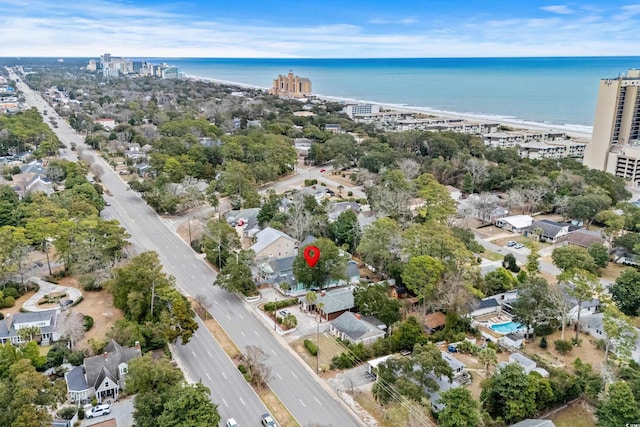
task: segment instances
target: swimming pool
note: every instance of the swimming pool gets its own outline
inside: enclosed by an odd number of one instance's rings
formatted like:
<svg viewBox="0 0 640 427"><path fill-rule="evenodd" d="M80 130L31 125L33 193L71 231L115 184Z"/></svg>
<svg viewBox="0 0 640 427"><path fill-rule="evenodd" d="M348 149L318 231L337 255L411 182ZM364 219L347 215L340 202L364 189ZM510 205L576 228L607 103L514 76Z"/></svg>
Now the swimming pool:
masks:
<svg viewBox="0 0 640 427"><path fill-rule="evenodd" d="M520 329L523 328L523 325L517 322L512 321L504 323L496 324L489 326L490 329L494 331L502 334L506 334L510 333L515 332Z"/></svg>

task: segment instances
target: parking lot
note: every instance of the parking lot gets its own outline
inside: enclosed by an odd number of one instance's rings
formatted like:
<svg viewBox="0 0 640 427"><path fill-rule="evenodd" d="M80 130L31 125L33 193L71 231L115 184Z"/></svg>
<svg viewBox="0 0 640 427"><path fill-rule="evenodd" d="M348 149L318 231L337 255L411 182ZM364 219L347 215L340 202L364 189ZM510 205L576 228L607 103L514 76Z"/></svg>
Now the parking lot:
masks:
<svg viewBox="0 0 640 427"><path fill-rule="evenodd" d="M111 413L104 416L83 420L81 426L83 427L95 425L114 418L118 427L133 427L133 405L134 397L127 397L129 398L119 400L111 404Z"/></svg>

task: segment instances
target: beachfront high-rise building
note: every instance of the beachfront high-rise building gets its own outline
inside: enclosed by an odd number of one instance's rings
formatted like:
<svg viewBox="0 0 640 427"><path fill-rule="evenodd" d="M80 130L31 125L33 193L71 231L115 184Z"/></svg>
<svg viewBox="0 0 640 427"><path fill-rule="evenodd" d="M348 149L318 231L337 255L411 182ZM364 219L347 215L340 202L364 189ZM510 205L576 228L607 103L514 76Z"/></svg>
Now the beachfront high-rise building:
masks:
<svg viewBox="0 0 640 427"><path fill-rule="evenodd" d="M346 114L352 119L356 116L376 114L380 112L380 106L373 104L349 104L344 107L343 112Z"/></svg>
<svg viewBox="0 0 640 427"><path fill-rule="evenodd" d="M273 86L271 90L271 94L278 96L300 98L311 94L311 81L307 78L305 78L294 75L291 70L287 75L279 75L278 78L273 81Z"/></svg>
<svg viewBox="0 0 640 427"><path fill-rule="evenodd" d="M584 164L592 168L602 170L635 182L640 182L640 69L630 69L626 75L622 75L617 78L601 80L598 95L591 142L587 146L585 150Z"/></svg>

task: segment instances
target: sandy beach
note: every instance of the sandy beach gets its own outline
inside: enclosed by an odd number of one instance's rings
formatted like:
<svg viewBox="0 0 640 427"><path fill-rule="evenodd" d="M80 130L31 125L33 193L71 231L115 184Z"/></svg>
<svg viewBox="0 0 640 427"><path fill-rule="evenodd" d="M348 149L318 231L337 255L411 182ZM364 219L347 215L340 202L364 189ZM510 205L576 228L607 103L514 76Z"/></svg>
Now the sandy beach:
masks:
<svg viewBox="0 0 640 427"><path fill-rule="evenodd" d="M433 109L428 107L406 106L394 104L381 103L373 101L344 98L327 95L314 94L310 96L320 99L334 102L355 103L378 105L383 109L401 112L428 115L440 118L457 119L463 119L471 122L482 123L498 123L513 129L535 131L535 132L546 131L563 132L572 138L584 142L590 142L592 134L592 127L588 126L581 126L559 125L533 122L501 116L497 116L474 114L468 114L449 111L444 111ZM204 77L189 75L184 75L187 79L203 81L242 88L263 90L267 92L270 88L262 87L236 82Z"/></svg>

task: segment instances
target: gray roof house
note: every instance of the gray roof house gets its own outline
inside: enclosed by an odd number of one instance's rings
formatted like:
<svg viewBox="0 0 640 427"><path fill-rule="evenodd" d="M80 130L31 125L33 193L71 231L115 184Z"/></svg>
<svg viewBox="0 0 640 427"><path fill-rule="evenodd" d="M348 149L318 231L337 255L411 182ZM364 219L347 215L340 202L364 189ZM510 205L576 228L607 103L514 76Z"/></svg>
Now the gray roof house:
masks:
<svg viewBox="0 0 640 427"><path fill-rule="evenodd" d="M10 314L5 315L4 322L0 322L0 344L19 344L24 342L19 335L19 329L29 327L36 327L40 328L40 334L34 337L35 341L40 341L41 345L48 345L52 342L59 340L61 338L61 334L57 329L58 318L59 314L59 310L50 310L46 311L29 312Z"/></svg>
<svg viewBox="0 0 640 427"><path fill-rule="evenodd" d="M526 419L511 425L508 427L555 427L555 424L551 420L541 419Z"/></svg>
<svg viewBox="0 0 640 427"><path fill-rule="evenodd" d="M353 287L349 287L347 288L342 288L329 291L323 291L317 294L317 298L315 303L310 305L306 300L306 296L299 298L303 305L303 309L308 310L315 310L319 304L322 304L321 315L327 321L333 320L340 316L341 314L354 308L354 302Z"/></svg>
<svg viewBox="0 0 640 427"><path fill-rule="evenodd" d="M135 347L123 347L112 340L107 346L103 354L84 359L83 365L75 367L65 374L69 399L73 402L82 402L90 399L94 395L100 404L107 398L117 400L119 391L123 389L126 375L128 371L128 363L131 359L142 356L140 345L137 341Z"/></svg>
<svg viewBox="0 0 640 427"><path fill-rule="evenodd" d="M601 313L597 313L595 314L581 317L580 322L580 326L583 332L587 333L598 339L606 339L607 336L604 330L603 318L605 314ZM635 362L640 363L640 329L636 327L636 340L635 345L631 350L631 357ZM611 347L611 352L616 353L616 344L614 340L612 340Z"/></svg>
<svg viewBox="0 0 640 427"><path fill-rule="evenodd" d="M335 222L340 214L344 212L349 210L353 210L357 215L360 211L361 207L360 203L346 201L348 202L338 202L330 204L327 215L328 215L328 222Z"/></svg>
<svg viewBox="0 0 640 427"><path fill-rule="evenodd" d="M536 235L536 230L542 231L539 237L541 241L555 243L565 239L569 236L570 232L569 228L571 224L565 223L560 223L549 220L537 220L532 222L531 226L526 230L525 235L527 236L532 235Z"/></svg>
<svg viewBox="0 0 640 427"><path fill-rule="evenodd" d="M586 249L590 248L594 244L607 244L606 240L599 231L592 231L584 229L580 229L575 231L569 236L567 240L568 244L582 247Z"/></svg>
<svg viewBox="0 0 640 427"><path fill-rule="evenodd" d="M385 336L385 332L373 324L361 317L358 313L344 312L331 322L329 330L332 335L337 336L344 340L348 340L356 344L361 343L366 344L370 344Z"/></svg>

